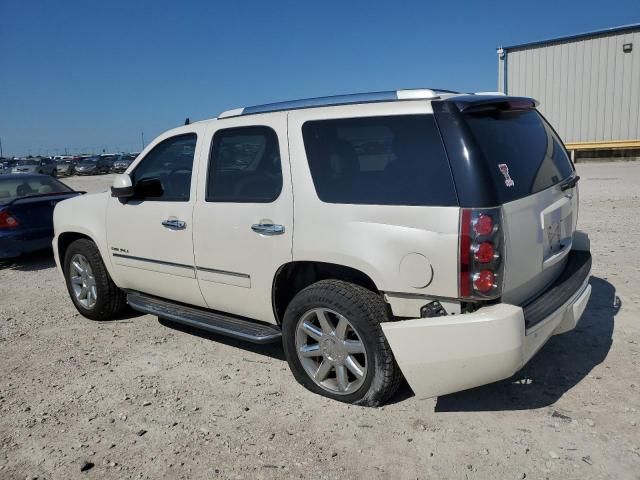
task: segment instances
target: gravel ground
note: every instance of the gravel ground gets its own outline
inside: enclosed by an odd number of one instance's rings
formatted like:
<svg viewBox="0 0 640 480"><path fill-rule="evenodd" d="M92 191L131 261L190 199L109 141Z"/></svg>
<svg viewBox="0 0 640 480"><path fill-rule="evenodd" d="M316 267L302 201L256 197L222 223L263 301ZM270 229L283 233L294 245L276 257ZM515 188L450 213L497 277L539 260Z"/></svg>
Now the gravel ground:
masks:
<svg viewBox="0 0 640 480"><path fill-rule="evenodd" d="M256 346L181 328L147 315L98 324L76 314L49 254L28 257L0 269L0 478L108 478L451 478L640 478L640 430L639 263L640 229L638 221L640 162L578 165L582 200L578 227L590 233L594 255L593 294L578 330L553 338L521 372L507 381L435 399L418 400L405 385L387 406L375 409L347 406L309 393L293 380L279 346ZM65 179L70 186L89 191L104 189L112 176Z"/></svg>

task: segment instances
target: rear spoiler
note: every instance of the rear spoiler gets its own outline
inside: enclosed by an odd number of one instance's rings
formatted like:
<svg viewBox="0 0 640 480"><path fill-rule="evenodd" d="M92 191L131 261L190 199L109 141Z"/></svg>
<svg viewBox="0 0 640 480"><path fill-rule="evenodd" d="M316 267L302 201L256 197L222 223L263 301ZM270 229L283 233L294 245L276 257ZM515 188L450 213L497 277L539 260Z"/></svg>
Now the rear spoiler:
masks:
<svg viewBox="0 0 640 480"><path fill-rule="evenodd" d="M462 96L455 96L443 101L455 104L458 110L462 112L468 112L492 109L507 110L524 110L535 109L540 103L535 99L527 97L521 97L497 95L466 95Z"/></svg>

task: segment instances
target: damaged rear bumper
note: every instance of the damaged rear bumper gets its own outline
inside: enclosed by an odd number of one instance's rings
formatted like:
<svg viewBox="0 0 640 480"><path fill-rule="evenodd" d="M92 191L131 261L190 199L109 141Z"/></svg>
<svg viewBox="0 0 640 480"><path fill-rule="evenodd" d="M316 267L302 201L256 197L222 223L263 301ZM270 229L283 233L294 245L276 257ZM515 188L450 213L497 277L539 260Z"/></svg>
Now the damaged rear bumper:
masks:
<svg viewBox="0 0 640 480"><path fill-rule="evenodd" d="M552 335L566 332L575 328L587 305L591 291L589 281L591 258L589 252L572 251L565 271L557 281L532 302L524 306L519 306L501 303L481 308L473 313L430 318L421 318L381 324L399 366L412 389L418 397L424 398L447 394L497 381L510 377L527 363Z"/></svg>

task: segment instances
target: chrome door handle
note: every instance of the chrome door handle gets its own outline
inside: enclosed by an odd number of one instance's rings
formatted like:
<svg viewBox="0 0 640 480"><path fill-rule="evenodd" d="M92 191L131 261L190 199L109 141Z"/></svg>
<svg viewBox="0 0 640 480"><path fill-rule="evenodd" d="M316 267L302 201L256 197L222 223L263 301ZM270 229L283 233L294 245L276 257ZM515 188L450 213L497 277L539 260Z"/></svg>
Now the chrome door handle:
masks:
<svg viewBox="0 0 640 480"><path fill-rule="evenodd" d="M186 228L186 223L187 222L176 219L168 219L161 222L163 226L172 230L181 230Z"/></svg>
<svg viewBox="0 0 640 480"><path fill-rule="evenodd" d="M285 228L283 225L275 224L267 224L261 223L259 224L254 224L250 227L254 232L265 235L280 235L285 232Z"/></svg>

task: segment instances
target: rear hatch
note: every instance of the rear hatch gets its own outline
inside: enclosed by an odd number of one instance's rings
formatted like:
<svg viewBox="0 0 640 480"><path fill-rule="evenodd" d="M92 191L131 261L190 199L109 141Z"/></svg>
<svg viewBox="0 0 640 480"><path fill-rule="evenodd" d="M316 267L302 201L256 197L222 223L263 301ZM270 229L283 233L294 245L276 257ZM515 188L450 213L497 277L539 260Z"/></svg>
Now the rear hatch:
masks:
<svg viewBox="0 0 640 480"><path fill-rule="evenodd" d="M461 207L468 208L482 208L501 207L501 226L504 239L502 254L505 258L501 281L501 301L514 304L521 304L536 296L557 278L565 267L577 221L578 207L577 179L574 168L560 139L553 129L536 109L532 98L469 95L455 97L439 102L433 102L434 110L450 160Z"/></svg>

